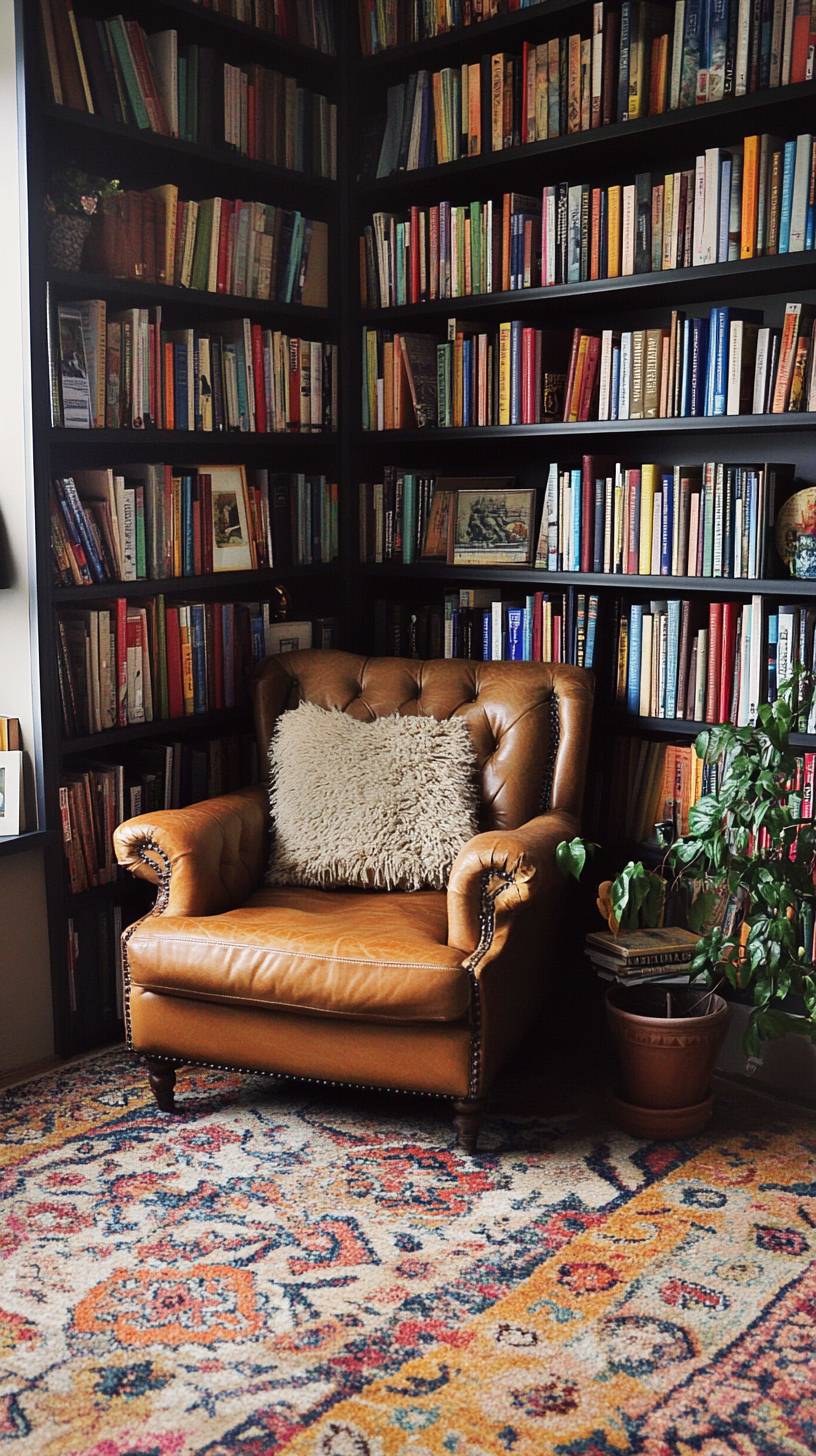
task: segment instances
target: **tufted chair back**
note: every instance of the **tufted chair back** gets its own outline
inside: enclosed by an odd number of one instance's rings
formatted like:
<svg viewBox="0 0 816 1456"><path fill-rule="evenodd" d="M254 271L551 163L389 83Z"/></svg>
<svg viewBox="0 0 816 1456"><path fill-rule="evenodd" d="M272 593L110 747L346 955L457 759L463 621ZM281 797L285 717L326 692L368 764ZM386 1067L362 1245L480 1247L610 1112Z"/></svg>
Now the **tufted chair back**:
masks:
<svg viewBox="0 0 816 1456"><path fill-rule="evenodd" d="M556 664L367 657L335 650L305 650L269 657L258 668L254 688L255 718L261 762L266 762L269 741L278 715L305 700L328 709L337 708L362 721L395 714L420 714L438 718L465 717L476 750L481 773L482 829L515 829L548 808L580 814L592 704L592 677L585 670Z"/></svg>

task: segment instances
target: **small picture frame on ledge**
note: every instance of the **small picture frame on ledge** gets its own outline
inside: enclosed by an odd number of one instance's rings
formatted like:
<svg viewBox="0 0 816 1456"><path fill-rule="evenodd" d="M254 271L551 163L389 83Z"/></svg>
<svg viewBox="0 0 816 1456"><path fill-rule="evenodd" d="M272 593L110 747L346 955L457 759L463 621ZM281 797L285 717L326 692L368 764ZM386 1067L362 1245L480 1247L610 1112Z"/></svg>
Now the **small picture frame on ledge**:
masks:
<svg viewBox="0 0 816 1456"><path fill-rule="evenodd" d="M245 467L237 465L222 466L212 465L199 468L199 474L207 476L209 483L212 538L212 559L214 572L255 569L252 537L249 526L248 489Z"/></svg>
<svg viewBox="0 0 816 1456"><path fill-rule="evenodd" d="M495 487L488 479L477 489L461 489L457 494L452 564L456 566L522 566L529 565L534 523L535 493L534 489Z"/></svg>
<svg viewBox="0 0 816 1456"><path fill-rule="evenodd" d="M23 756L21 751L0 751L0 838L18 836L23 828L22 803L22 760Z"/></svg>

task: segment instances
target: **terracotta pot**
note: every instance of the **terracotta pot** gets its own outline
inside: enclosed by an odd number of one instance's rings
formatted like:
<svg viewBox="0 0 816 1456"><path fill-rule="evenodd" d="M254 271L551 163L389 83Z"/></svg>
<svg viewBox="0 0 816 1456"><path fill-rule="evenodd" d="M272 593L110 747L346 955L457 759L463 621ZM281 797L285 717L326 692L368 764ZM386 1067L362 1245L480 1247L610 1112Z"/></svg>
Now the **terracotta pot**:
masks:
<svg viewBox="0 0 816 1456"><path fill-rule="evenodd" d="M607 994L607 1015L621 1066L622 1098L617 1100L618 1115L631 1131L641 1132L648 1124L652 1136L676 1136L700 1129L708 1120L711 1111L710 1082L714 1063L726 1030L728 1011L726 1000L714 993L711 997L711 1010L703 1014L682 1014L695 1005L699 1010L706 1006L705 993L696 988L671 988L672 1009L680 1013L669 1018L659 1012L665 1008L667 988L662 986L614 987Z"/></svg>

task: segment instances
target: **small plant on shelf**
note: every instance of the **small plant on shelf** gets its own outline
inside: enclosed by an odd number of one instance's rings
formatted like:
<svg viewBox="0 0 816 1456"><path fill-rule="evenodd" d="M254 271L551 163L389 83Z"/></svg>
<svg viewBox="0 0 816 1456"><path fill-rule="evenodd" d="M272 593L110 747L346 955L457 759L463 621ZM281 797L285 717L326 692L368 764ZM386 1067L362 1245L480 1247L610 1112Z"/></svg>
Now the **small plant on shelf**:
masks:
<svg viewBox="0 0 816 1456"><path fill-rule="evenodd" d="M814 675L799 668L782 687L775 702L760 706L755 725L738 728L727 723L701 732L695 742L696 753L713 771L716 786L690 807L688 832L670 846L663 862L670 881L636 861L629 862L613 880L600 885L598 905L613 931L660 925L667 893L683 887L689 896L689 927L700 934L691 970L704 986L726 983L751 994L753 1005L745 1049L755 1053L763 1039L798 1031L816 1040L816 968L813 957L816 860L816 823L813 802L802 802L802 764L790 742L791 735L807 722L814 691ZM577 839L559 844L556 859L563 872L579 877L594 846ZM804 1014L786 1009L791 996L798 998Z"/></svg>
<svg viewBox="0 0 816 1456"><path fill-rule="evenodd" d="M48 237L48 262L51 267L73 272L80 268L85 244L93 222L105 198L121 190L119 181L96 176L76 167L62 167L51 172L44 200Z"/></svg>

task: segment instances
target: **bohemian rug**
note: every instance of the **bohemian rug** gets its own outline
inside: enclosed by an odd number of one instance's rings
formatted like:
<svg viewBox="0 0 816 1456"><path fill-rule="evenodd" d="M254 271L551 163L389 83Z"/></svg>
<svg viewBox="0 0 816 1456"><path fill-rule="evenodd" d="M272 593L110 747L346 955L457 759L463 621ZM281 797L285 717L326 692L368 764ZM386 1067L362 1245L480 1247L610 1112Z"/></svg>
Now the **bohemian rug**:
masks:
<svg viewBox="0 0 816 1456"><path fill-rule="evenodd" d="M421 1456L808 1456L816 1450L816 1140L810 1127L725 1108L711 1134L679 1146L638 1143L609 1129L565 1121L493 1119L486 1128L484 1153L472 1160L454 1149L448 1120L433 1103L387 1102L207 1072L181 1074L178 1118L158 1113L137 1063L115 1051L12 1090L2 1098L0 1245L0 1449L19 1456Z"/></svg>

